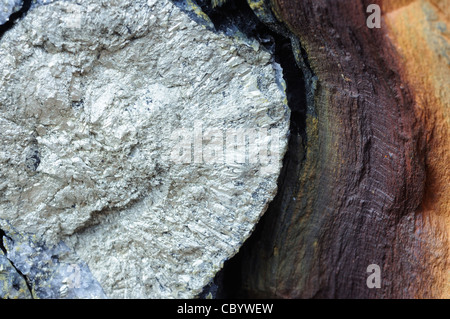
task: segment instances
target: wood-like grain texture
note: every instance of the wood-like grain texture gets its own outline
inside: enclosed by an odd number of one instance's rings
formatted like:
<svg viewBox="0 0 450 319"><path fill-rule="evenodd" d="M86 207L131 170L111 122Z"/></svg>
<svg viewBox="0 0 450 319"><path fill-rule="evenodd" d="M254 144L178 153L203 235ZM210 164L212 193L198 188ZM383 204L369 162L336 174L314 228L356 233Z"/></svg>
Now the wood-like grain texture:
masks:
<svg viewBox="0 0 450 319"><path fill-rule="evenodd" d="M448 1L312 0L274 0L272 4L279 17L298 38L307 55L310 69L318 78L312 108L306 121L306 154L289 154L279 194L259 226L253 238L242 249L242 280L246 296L293 298L386 298L449 297L449 254L450 212L449 69ZM366 25L366 6L377 2L382 8L382 28L369 29ZM366 284L370 263L381 266L381 289L369 289Z"/></svg>

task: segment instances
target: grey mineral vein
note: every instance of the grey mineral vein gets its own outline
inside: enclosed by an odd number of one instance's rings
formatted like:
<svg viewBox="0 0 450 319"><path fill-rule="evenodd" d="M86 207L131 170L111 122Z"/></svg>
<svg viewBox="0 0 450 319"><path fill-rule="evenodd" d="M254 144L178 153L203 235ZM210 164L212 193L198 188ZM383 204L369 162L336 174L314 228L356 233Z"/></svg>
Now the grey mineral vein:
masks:
<svg viewBox="0 0 450 319"><path fill-rule="evenodd" d="M0 52L0 218L19 233L35 237L47 247L62 247L81 260L87 277L93 275L109 298L189 298L197 295L246 239L276 193L276 182L287 145L289 115L279 68L271 61L271 55L254 43L212 32L194 22L168 0L130 1L109 1L86 0L74 2L56 2L35 8L1 39ZM99 297L103 292L90 279ZM84 292L72 297L87 297L90 293ZM60 293L67 294L63 287L58 287ZM2 256L1 264L8 265Z"/></svg>

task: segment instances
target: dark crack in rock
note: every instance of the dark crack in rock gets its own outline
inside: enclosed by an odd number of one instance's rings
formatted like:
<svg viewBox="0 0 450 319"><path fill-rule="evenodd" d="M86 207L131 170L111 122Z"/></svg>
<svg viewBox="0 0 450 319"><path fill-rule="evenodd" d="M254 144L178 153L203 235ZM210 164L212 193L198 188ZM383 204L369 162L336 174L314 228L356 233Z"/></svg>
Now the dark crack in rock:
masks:
<svg viewBox="0 0 450 319"><path fill-rule="evenodd" d="M0 257L0 298L28 298L51 299L97 299L106 297L100 285L90 272L89 267L62 242L50 247L39 241L36 236L19 233L4 220L0 220L0 227L2 231L2 251Z"/></svg>
<svg viewBox="0 0 450 319"><path fill-rule="evenodd" d="M9 21L10 16L21 9L23 4L23 0L0 0L0 25L5 23L5 22Z"/></svg>

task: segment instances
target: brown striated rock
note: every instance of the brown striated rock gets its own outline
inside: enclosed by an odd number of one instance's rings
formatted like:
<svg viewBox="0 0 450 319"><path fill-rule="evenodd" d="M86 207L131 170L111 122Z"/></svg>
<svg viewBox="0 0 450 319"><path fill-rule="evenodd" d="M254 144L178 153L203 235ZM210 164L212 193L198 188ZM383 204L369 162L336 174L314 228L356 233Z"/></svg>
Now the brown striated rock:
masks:
<svg viewBox="0 0 450 319"><path fill-rule="evenodd" d="M242 279L246 296L293 298L428 298L449 297L450 174L450 142L449 1L311 0L272 0L272 6L277 15L300 41L306 61L303 72L318 77L307 89L313 96L308 107L305 147L290 148L280 183L280 192L252 238L242 249ZM382 27L371 29L366 26L366 8L373 3L379 4L382 9ZM381 267L381 288L369 289L366 283L370 263Z"/></svg>

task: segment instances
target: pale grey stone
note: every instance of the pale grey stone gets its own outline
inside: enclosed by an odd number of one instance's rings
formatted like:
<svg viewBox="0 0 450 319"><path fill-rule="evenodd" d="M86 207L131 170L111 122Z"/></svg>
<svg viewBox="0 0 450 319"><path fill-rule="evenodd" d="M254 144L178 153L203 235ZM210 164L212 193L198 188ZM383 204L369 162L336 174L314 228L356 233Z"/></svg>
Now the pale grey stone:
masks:
<svg viewBox="0 0 450 319"><path fill-rule="evenodd" d="M35 8L11 30L5 34L0 44L0 213L19 233L33 233L47 247L59 247L61 241L84 261L109 298L188 298L197 295L223 265L224 261L235 254L275 195L278 175L287 145L289 114L280 70L269 54L254 41L227 37L210 31L194 22L167 0L113 1L84 0L76 3L57 2ZM236 137L255 131L261 134L247 146L256 146L257 157L249 150L221 147L223 140L230 142L236 129L242 130ZM227 155L248 154L247 164L230 162ZM200 141L195 137L215 130L216 139ZM205 163L199 151L207 158L214 149L216 157ZM194 146L190 146L189 134L193 134ZM188 156L182 157L184 145ZM63 286L59 293L68 294ZM48 297L58 296L51 290ZM257 161L268 158L270 163Z"/></svg>
<svg viewBox="0 0 450 319"><path fill-rule="evenodd" d="M1 25L8 21L10 16L14 13L20 10L23 4L23 0L0 0L0 25Z"/></svg>

